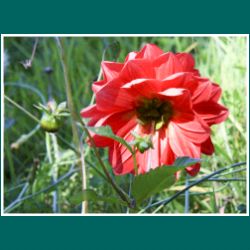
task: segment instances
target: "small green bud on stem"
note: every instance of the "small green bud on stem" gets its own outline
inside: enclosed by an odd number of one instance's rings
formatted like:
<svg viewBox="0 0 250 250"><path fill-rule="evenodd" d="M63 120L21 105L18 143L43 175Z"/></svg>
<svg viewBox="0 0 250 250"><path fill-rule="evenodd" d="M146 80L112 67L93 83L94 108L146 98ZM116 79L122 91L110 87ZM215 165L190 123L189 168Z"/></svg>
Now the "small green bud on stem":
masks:
<svg viewBox="0 0 250 250"><path fill-rule="evenodd" d="M46 106L45 106L41 104L34 106L38 109L42 111L43 111L43 115L40 121L40 125L43 130L47 132L53 133L57 132L60 128L62 124L62 117L70 116L66 106L66 102L63 102L58 105L57 104L55 101L56 100L52 100L48 102Z"/></svg>
<svg viewBox="0 0 250 250"><path fill-rule="evenodd" d="M151 141L151 136L145 136L143 137L134 132L131 132L135 139L135 140L130 143L130 144L135 146L138 149L140 153L143 153L150 148L153 148L152 139Z"/></svg>

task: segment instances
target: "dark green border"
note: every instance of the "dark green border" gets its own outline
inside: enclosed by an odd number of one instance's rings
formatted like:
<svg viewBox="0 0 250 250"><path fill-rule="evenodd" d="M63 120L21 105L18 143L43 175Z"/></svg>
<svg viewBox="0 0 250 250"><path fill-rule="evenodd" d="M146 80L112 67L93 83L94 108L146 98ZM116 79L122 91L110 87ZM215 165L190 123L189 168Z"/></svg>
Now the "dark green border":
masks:
<svg viewBox="0 0 250 250"><path fill-rule="evenodd" d="M247 1L239 0L235 2L222 0L211 0L206 2L202 2L197 0L185 1L184 0L174 1L159 0L153 1L145 1L127 0L121 3L115 0L97 1L87 1L73 0L66 2L55 0L44 0L36 3L32 0L19 1L13 0L2 2L1 4L0 27L1 33L50 33L54 34L58 33L75 34L84 33L109 34L113 33L118 34L141 34L145 33L152 34L198 33L205 34L228 33L249 33L249 6L247 6Z"/></svg>
<svg viewBox="0 0 250 250"><path fill-rule="evenodd" d="M4 217L0 219L1 225L1 248L6 249L99 249L157 249L161 246L161 249L235 249L249 249L249 218L245 217Z"/></svg>
<svg viewBox="0 0 250 250"><path fill-rule="evenodd" d="M92 34L184 34L250 33L249 18L249 7L246 0L234 2L213 0L208 2L194 1L144 1L138 2L134 1L111 1L93 2L83 5L84 1L47 1L39 2L27 1L12 1L1 3L0 28L0 33L11 34L26 33L43 34L41 33ZM249 217L205 217L200 217L0 217L0 249L78 249L156 249L160 247L166 249L249 249L249 230L250 222Z"/></svg>

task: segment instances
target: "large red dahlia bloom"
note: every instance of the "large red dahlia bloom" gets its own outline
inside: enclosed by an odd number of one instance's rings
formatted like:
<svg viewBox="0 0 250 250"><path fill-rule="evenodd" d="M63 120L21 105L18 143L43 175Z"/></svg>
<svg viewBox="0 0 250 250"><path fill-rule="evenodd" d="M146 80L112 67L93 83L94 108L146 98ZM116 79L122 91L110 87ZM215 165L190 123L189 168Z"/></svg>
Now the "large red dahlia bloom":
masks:
<svg viewBox="0 0 250 250"><path fill-rule="evenodd" d="M138 173L144 173L164 164L172 164L177 157L184 156L199 158L202 153L210 155L215 151L210 137L211 133L210 126L224 121L228 115L228 110L218 102L221 94L221 88L206 78L200 76L199 71L194 68L195 64L193 57L187 53L180 53L174 54L170 52L165 53L154 44L147 44L138 52L130 52L123 63L110 62L106 61L102 62L103 80L94 83L92 87L96 97L96 104L82 110L81 115L86 118L90 118L89 126L102 126L109 125L115 134L130 142L134 139L132 131L142 136L151 134L153 147L142 153L137 150L136 155L138 167ZM109 147L109 160L116 174L135 173L131 153L122 144L102 136L93 135L96 146L101 147ZM200 170L200 163L186 169L190 175L194 175Z"/></svg>

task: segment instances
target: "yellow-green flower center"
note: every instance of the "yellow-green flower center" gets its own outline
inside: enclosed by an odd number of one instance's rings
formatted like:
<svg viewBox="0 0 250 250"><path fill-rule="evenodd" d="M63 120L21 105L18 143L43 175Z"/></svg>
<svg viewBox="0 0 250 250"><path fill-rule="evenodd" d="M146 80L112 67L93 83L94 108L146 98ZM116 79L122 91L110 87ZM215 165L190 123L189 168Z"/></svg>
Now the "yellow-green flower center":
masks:
<svg viewBox="0 0 250 250"><path fill-rule="evenodd" d="M158 130L168 123L173 114L173 110L172 105L170 102L157 99L158 98L155 98L151 99L142 99L138 104L136 111L138 122L142 125L154 124L154 129Z"/></svg>

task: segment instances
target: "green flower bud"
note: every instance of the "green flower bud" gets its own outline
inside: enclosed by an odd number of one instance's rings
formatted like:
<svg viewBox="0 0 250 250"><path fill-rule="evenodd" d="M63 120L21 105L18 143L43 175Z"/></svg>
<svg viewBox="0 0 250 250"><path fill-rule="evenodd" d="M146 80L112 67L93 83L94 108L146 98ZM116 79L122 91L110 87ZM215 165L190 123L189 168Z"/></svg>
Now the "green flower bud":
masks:
<svg viewBox="0 0 250 250"><path fill-rule="evenodd" d="M34 105L37 109L43 112L44 112L42 117L40 121L40 125L42 129L43 129L47 132L57 132L61 126L63 117L65 117L69 116L69 112L67 108L66 102L63 102L58 105L57 104L55 101L56 100L50 100L45 107L43 104Z"/></svg>
<svg viewBox="0 0 250 250"><path fill-rule="evenodd" d="M60 127L60 123L59 119L54 116L53 115L53 114L44 113L44 114L41 119L40 121L40 125L41 127L44 131L53 133L58 131Z"/></svg>
<svg viewBox="0 0 250 250"><path fill-rule="evenodd" d="M140 153L143 153L150 148L153 148L152 139L151 141L151 136L146 136L142 137L134 132L132 132L132 134L135 138L134 141L131 142L131 145L133 145L138 149Z"/></svg>
<svg viewBox="0 0 250 250"><path fill-rule="evenodd" d="M146 141L142 141L138 143L137 146L137 147L141 154L142 153L143 153L147 150L152 147L152 144L146 142Z"/></svg>

